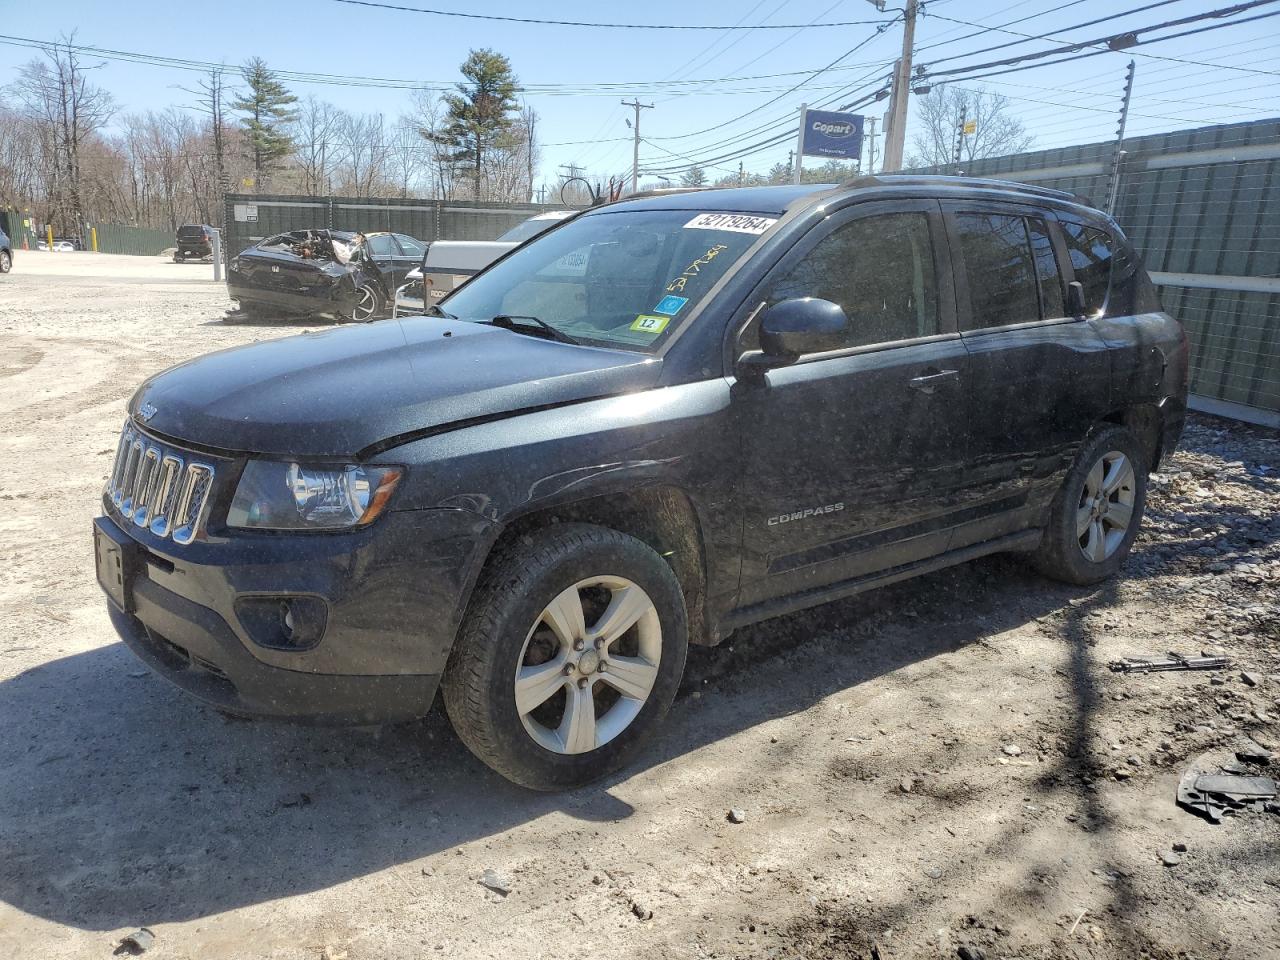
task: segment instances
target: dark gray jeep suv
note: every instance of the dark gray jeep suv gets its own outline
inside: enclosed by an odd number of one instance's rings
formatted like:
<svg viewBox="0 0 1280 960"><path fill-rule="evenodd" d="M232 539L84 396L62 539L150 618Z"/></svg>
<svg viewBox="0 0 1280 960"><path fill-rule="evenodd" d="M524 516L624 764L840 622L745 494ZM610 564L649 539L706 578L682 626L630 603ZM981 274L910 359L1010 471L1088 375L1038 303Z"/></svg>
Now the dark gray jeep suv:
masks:
<svg viewBox="0 0 1280 960"><path fill-rule="evenodd" d="M458 735L493 769L530 788L563 789L611 771L652 736L677 691L689 643L714 644L739 626L998 551L1024 551L1049 576L1086 584L1114 574L1134 542L1149 473L1178 440L1185 415L1188 349L1181 326L1163 312L1131 245L1110 218L1063 193L1002 182L881 176L834 186L750 188L644 197L591 209L510 252L425 315L315 333L219 352L152 376L133 397L95 532L98 572L117 631L146 663L184 689L227 713L377 723L426 714L438 687Z"/></svg>

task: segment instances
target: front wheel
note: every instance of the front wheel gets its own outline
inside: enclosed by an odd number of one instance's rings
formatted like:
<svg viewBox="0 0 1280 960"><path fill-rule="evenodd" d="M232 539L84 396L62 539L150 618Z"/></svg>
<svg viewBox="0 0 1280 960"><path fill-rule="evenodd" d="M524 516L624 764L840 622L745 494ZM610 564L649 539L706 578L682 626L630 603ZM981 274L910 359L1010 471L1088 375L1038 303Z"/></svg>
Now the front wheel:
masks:
<svg viewBox="0 0 1280 960"><path fill-rule="evenodd" d="M585 524L563 524L532 534L497 558L478 585L443 679L444 704L457 734L478 758L511 781L539 791L578 787L618 769L638 750L650 743L678 688L687 652L686 613L681 588L670 566L646 544L621 532Z"/></svg>
<svg viewBox="0 0 1280 960"><path fill-rule="evenodd" d="M7 250L0 250L0 274L5 274L10 271L12 264L12 260L11 256Z"/></svg>
<svg viewBox="0 0 1280 960"><path fill-rule="evenodd" d="M1145 504L1148 470L1140 444L1129 430L1120 426L1108 426L1094 433L1081 449L1052 505L1049 522L1033 561L1041 572L1055 579L1080 585L1094 584L1114 574L1123 563L1135 539Z"/></svg>
<svg viewBox="0 0 1280 960"><path fill-rule="evenodd" d="M364 283L357 288L357 297L348 317L353 321L363 323L372 321L382 312L382 297L378 290L370 284Z"/></svg>

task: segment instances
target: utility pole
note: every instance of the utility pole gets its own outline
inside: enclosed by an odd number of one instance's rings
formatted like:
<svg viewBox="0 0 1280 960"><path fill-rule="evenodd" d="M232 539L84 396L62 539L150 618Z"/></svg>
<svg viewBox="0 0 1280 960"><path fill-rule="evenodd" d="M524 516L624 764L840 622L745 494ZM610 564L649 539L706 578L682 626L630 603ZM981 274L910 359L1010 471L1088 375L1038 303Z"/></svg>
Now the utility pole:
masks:
<svg viewBox="0 0 1280 960"><path fill-rule="evenodd" d="M868 141L868 150L867 148L868 161L866 171L868 175L874 174L875 170L876 152L876 140L878 136L875 126L877 121L875 117L867 117L866 122L870 129L868 133L864 131L864 140Z"/></svg>
<svg viewBox="0 0 1280 960"><path fill-rule="evenodd" d="M745 181L744 163L740 159L738 175L738 182L739 186L744 185Z"/></svg>
<svg viewBox="0 0 1280 960"><path fill-rule="evenodd" d="M632 182L632 192L638 192L640 128L640 110L653 108L655 104L641 104L638 99L634 97L633 102L621 101L622 105L632 107L636 113L633 128L633 159Z"/></svg>
<svg viewBox="0 0 1280 960"><path fill-rule="evenodd" d="M962 158L962 145L965 134L965 129L967 113L967 103L962 102L959 120L957 125L954 149L953 154L953 160L955 167L954 174L959 176L960 165Z"/></svg>
<svg viewBox="0 0 1280 960"><path fill-rule="evenodd" d="M1106 213L1113 214L1118 195L1119 179L1121 162L1125 151L1123 149L1125 131L1135 72L1135 61L1131 60L1128 67L1117 132L1117 138L1112 160Z"/></svg>
<svg viewBox="0 0 1280 960"><path fill-rule="evenodd" d="M907 118L907 102L910 90L915 23L918 10L918 0L906 0L902 53L896 64L892 82L891 103L885 132L886 140L882 170L890 173L899 171L902 166Z"/></svg>
<svg viewBox="0 0 1280 960"><path fill-rule="evenodd" d="M805 128L807 117L807 103L800 106L796 145L794 151L794 162L792 166L792 184L800 184L802 171L803 157L803 144Z"/></svg>

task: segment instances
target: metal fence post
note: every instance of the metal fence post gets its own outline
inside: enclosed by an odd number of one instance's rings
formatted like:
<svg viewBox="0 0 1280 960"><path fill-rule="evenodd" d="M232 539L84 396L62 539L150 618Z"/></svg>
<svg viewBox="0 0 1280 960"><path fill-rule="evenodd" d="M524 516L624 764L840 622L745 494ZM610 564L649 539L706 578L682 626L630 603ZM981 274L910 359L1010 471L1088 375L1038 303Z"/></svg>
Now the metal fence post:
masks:
<svg viewBox="0 0 1280 960"><path fill-rule="evenodd" d="M222 252L221 231L217 228L212 228L213 232L212 245L212 255L214 270L214 281L219 283L222 279Z"/></svg>
<svg viewBox="0 0 1280 960"><path fill-rule="evenodd" d="M1124 137L1133 85L1135 69L1135 61L1131 60L1129 63L1120 114L1115 147L1112 159L1109 189L1106 210L1107 214L1114 214L1115 207L1118 196L1119 177L1122 158L1124 154Z"/></svg>

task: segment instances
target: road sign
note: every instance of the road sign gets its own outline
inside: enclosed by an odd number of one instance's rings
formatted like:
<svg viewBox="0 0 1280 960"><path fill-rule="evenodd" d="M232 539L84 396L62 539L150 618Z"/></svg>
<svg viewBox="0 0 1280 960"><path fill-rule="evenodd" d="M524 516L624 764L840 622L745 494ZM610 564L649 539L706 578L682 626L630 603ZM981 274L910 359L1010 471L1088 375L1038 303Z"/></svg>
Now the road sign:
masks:
<svg viewBox="0 0 1280 960"><path fill-rule="evenodd" d="M803 155L840 159L860 159L864 119L863 115L813 110L806 110L803 115L803 127L801 151Z"/></svg>
<svg viewBox="0 0 1280 960"><path fill-rule="evenodd" d="M963 130L963 135L971 135L976 133L977 125L976 120L970 120L964 123Z"/></svg>

